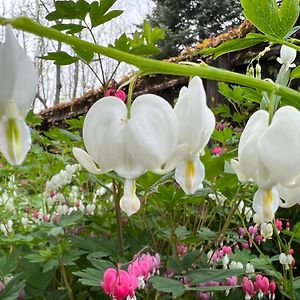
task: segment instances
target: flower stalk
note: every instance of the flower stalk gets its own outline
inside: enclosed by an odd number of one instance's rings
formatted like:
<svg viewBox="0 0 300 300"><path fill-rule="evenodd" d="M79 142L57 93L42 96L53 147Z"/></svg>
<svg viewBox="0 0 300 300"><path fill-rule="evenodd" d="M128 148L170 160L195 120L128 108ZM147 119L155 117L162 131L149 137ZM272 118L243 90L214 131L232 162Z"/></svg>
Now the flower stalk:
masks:
<svg viewBox="0 0 300 300"><path fill-rule="evenodd" d="M274 90L276 94L286 99L290 105L298 104L300 100L300 93L282 85L266 81L229 71L216 68L203 63L200 64L199 67L195 67L187 65L170 63L137 56L109 47L105 47L82 40L76 37L65 34L57 30L43 26L31 19L26 17L19 17L15 18L0 18L0 24L5 25L10 24L14 27L21 30L32 33L36 35L59 41L72 46L76 46L82 48L87 48L92 51L120 61L126 62L137 67L145 73L173 74L174 75L199 76L208 79L233 83L270 92ZM277 40L273 43L281 43L300 51L300 47L289 43L283 40Z"/></svg>

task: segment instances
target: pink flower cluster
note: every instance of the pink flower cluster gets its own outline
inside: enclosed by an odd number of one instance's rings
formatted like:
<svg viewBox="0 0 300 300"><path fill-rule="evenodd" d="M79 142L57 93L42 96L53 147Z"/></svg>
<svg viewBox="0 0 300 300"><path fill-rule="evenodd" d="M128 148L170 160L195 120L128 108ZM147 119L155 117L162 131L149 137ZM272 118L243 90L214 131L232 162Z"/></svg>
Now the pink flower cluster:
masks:
<svg viewBox="0 0 300 300"><path fill-rule="evenodd" d="M228 278L227 278L225 282L210 281L208 282L198 284L199 287L210 286L225 286L236 287L238 283L238 278L237 276L233 276ZM212 293L210 292L203 292L201 291L197 293L197 299L200 300L210 300L212 297Z"/></svg>
<svg viewBox="0 0 300 300"><path fill-rule="evenodd" d="M258 298L261 299L264 295L268 295L270 300L274 300L275 298L276 285L274 281L269 281L267 277L263 276L259 273L256 277L254 282L249 279L248 277L244 277L242 281L242 289L245 294L245 300L249 300L253 297L254 297L257 292L258 294Z"/></svg>
<svg viewBox="0 0 300 300"><path fill-rule="evenodd" d="M223 247L219 249L214 252L210 259L211 262L217 262L221 260L222 260L225 255L228 255L232 253L232 250L230 246L226 246L227 245L223 246Z"/></svg>
<svg viewBox="0 0 300 300"><path fill-rule="evenodd" d="M131 299L135 299L135 291L138 287L140 289L145 287L145 281L149 279L153 275L157 272L160 266L160 258L159 253L153 256L148 253L140 255L131 262L128 268L128 271L122 270L118 270L111 268L107 269L104 274L101 286L105 294L109 295L115 300Z"/></svg>
<svg viewBox="0 0 300 300"><path fill-rule="evenodd" d="M218 146L213 148L212 149L211 151L213 155L220 155L226 152L227 150L227 148L226 147L222 147Z"/></svg>
<svg viewBox="0 0 300 300"><path fill-rule="evenodd" d="M124 102L125 102L126 98L126 96L125 92L121 90L117 90L117 91L113 88L111 88L109 89L104 92L104 96L114 96L118 98Z"/></svg>

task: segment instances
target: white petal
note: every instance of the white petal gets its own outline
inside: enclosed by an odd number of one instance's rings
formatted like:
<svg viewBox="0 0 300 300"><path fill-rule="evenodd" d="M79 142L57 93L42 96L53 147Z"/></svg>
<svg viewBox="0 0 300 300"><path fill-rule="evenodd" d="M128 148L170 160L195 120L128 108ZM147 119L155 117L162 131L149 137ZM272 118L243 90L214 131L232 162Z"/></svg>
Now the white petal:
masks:
<svg viewBox="0 0 300 300"><path fill-rule="evenodd" d="M248 121L244 130L241 136L238 149L238 158L240 165L240 169L244 176L248 179L252 178L256 184L257 184L261 187L265 187L273 185L276 183L272 175L266 167L261 159L257 148L258 142L259 137L261 136L268 126L268 120L269 116L267 112L262 110L259 110L252 115Z"/></svg>
<svg viewBox="0 0 300 300"><path fill-rule="evenodd" d="M260 136L258 142L258 148L261 159L277 181L281 183L287 183L293 180L300 172L300 157L299 153L300 145L300 112L292 106L286 106L277 110L270 125Z"/></svg>
<svg viewBox="0 0 300 300"><path fill-rule="evenodd" d="M175 178L178 184L179 184L186 194L193 194L199 189L203 187L202 182L204 178L205 172L204 166L201 161L197 158L196 158L185 161L181 161L177 166L175 172Z"/></svg>
<svg viewBox="0 0 300 300"><path fill-rule="evenodd" d="M2 75L0 82L0 115L5 113L4 112L7 101L11 99L16 102L19 108L21 116L24 118L34 98L36 91L38 79L37 73L32 63L24 51L20 46L13 33L11 26L6 26L6 39L4 44L0 45L0 72Z"/></svg>
<svg viewBox="0 0 300 300"><path fill-rule="evenodd" d="M278 209L279 203L279 195L277 189L274 187L266 189L261 189L259 188L256 192L253 199L253 208L255 212L259 215L261 222L269 222L273 220L275 215L276 210Z"/></svg>
<svg viewBox="0 0 300 300"><path fill-rule="evenodd" d="M178 125L176 116L171 106L162 98L158 96L150 94L146 94L136 98L131 107L130 115L130 119L128 123L128 134L127 138L128 148L130 152L137 161L148 169L152 169L157 168L164 164L173 152L177 143L178 133Z"/></svg>
<svg viewBox="0 0 300 300"><path fill-rule="evenodd" d="M247 181L248 180L252 181L251 180L251 178L249 178L247 179L243 173L242 172L240 167L240 163L236 160L232 159L231 160L230 162L233 169L237 176L239 181L242 182L242 183Z"/></svg>
<svg viewBox="0 0 300 300"><path fill-rule="evenodd" d="M160 168L151 169L149 170L157 174L161 174L159 175L165 174L171 171L177 166L179 162L183 161L188 157L187 152L188 154L188 145L186 144L181 144L177 146L172 154L168 160L165 165L158 167Z"/></svg>
<svg viewBox="0 0 300 300"><path fill-rule="evenodd" d="M296 204L300 204L300 186L291 188L288 188L281 185L278 185L277 188L279 195L282 200L280 202L279 206L284 208L288 208Z"/></svg>
<svg viewBox="0 0 300 300"><path fill-rule="evenodd" d="M136 195L136 189L135 180L131 179L127 179L125 180L124 189L124 194L120 201L120 208L129 216L130 216L138 211L140 207L140 202Z"/></svg>
<svg viewBox="0 0 300 300"><path fill-rule="evenodd" d="M1 153L5 156L6 160L12 165L20 165L24 160L31 146L31 139L30 130L23 119L7 119L3 118L0 122L0 149Z"/></svg>
<svg viewBox="0 0 300 300"><path fill-rule="evenodd" d="M133 178L139 176L147 170L142 165L138 163L128 149L128 128L127 109L125 104L116 97L105 97L95 103L87 113L83 127L83 139L87 150L89 154L97 164L101 166L102 169L107 170L114 169L121 177Z"/></svg>
<svg viewBox="0 0 300 300"><path fill-rule="evenodd" d="M282 44L280 52L280 57L284 64L285 64L289 65L293 63L296 58L297 52L296 50L292 48Z"/></svg>
<svg viewBox="0 0 300 300"><path fill-rule="evenodd" d="M179 128L179 143L185 143L189 145L190 151L191 154L195 154L203 151L205 146L208 142L215 126L215 118L213 114L206 104L206 96L202 81L199 77L195 77L190 81L187 91L185 88L180 94L180 96L174 108L178 120Z"/></svg>
<svg viewBox="0 0 300 300"><path fill-rule="evenodd" d="M111 170L100 169L98 168L97 167L94 161L90 155L88 153L81 149L76 147L73 147L73 153L78 162L88 171L93 174L102 174L107 172Z"/></svg>

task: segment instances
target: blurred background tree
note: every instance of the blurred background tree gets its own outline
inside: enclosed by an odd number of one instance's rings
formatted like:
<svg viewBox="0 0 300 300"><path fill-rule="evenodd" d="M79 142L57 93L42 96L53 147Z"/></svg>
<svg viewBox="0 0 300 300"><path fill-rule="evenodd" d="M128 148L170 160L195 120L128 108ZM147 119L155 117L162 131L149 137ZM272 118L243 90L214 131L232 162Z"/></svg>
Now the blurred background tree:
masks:
<svg viewBox="0 0 300 300"><path fill-rule="evenodd" d="M149 17L150 22L152 26L158 26L166 30L166 38L158 44L160 45L161 51L159 58L164 58L176 55L185 47L212 35L216 35L230 27L240 24L242 20L242 11L239 0L179 0L175 1L171 0L153 0L156 6Z"/></svg>

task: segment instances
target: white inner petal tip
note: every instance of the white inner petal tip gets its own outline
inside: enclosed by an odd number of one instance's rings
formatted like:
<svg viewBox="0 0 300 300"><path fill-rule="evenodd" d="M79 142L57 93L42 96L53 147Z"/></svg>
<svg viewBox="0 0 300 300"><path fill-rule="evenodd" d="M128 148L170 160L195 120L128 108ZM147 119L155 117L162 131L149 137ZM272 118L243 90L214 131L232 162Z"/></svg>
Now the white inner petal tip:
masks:
<svg viewBox="0 0 300 300"><path fill-rule="evenodd" d="M135 213L140 209L140 201L136 195L136 187L135 180L133 179L127 179L125 180L124 189L124 194L120 201L120 206L121 210L125 212L128 216L130 216Z"/></svg>

